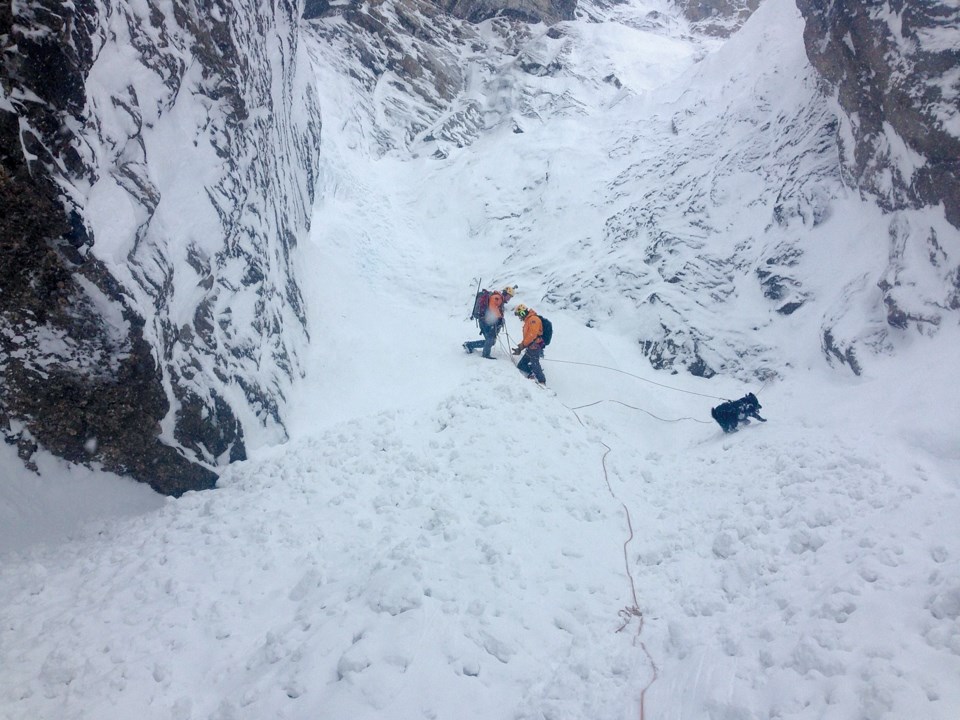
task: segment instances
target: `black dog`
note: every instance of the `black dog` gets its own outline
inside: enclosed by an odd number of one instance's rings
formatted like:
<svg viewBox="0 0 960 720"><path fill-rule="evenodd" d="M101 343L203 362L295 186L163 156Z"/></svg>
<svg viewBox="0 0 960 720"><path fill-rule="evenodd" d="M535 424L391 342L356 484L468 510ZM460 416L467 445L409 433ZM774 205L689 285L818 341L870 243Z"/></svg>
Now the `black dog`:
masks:
<svg viewBox="0 0 960 720"><path fill-rule="evenodd" d="M762 422L767 422L757 413L762 407L754 393L749 393L739 400L725 402L718 406L711 409L711 415L726 433L736 432L740 424L749 424L752 417Z"/></svg>

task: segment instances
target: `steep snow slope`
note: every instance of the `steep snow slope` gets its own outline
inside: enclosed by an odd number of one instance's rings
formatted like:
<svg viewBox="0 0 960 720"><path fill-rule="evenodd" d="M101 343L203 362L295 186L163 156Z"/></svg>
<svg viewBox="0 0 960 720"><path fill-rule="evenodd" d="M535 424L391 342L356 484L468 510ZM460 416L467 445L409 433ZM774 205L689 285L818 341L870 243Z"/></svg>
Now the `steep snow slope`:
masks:
<svg viewBox="0 0 960 720"><path fill-rule="evenodd" d="M803 278L817 284L804 306L815 318L749 332L759 313L742 297L723 306L717 347L736 347L741 334L769 348L768 358L796 346L794 364L765 382L653 372L635 339L644 319L622 283L571 281L590 262L613 278L635 249L602 234L609 204L631 202L608 191L629 153L654 153L642 119L670 115L683 88L716 65L692 65L702 48L682 35L664 41L638 64L634 31L623 28L600 47L620 78L654 65L648 95L583 93L594 101L521 134L499 121L444 158L379 152L365 142L377 135L350 78L317 66L327 131L313 244L300 248L313 341L291 426L292 441L227 469L216 492L192 493L133 519L100 521L77 531L71 545L26 548L3 556L0 714L14 718L142 717L147 718L654 718L955 718L960 707L960 542L955 529L960 493L956 432L960 394L947 361L960 347L955 323L931 338L904 334L896 356L880 356L857 377L831 368L801 334L815 331L827 289L842 287L848 263L860 262L861 230L880 217L856 202L832 225L851 246L813 248L822 261ZM520 284L518 299L546 312L558 330L547 354L547 390L517 374L502 343L494 363L464 354L459 345L477 332L465 318L478 274L487 282ZM769 421L726 437L708 417L711 404L757 390ZM771 2L749 22L738 40L755 49L774 26L796 20L788 3ZM767 198L766 177L727 177L729 195ZM770 208L762 205L724 214L728 221L766 227ZM597 28L572 25L570 51L585 55ZM568 293L583 284L584 302L551 300L561 277ZM764 83L790 85L791 73L772 73ZM875 307L865 299L850 311L861 319ZM688 316L711 328L707 307ZM744 356L747 377L764 364Z"/></svg>
<svg viewBox="0 0 960 720"><path fill-rule="evenodd" d="M956 323L956 275L960 262L960 235L938 208L882 214L877 203L844 186L840 171L838 106L820 93L818 77L805 56L802 20L794 7L769 2L747 28L720 47L707 40L694 41L665 7L580 5L581 21L521 29L497 22L438 33L391 34L382 27L409 27L409 2L378 5L377 18L344 14L313 25L321 42L315 49L323 86L345 86L337 96L351 98L338 122L356 146L377 157L441 156L442 181L425 184L421 204L437 211L433 234L467 234L510 249L513 272L530 270L540 294L556 306L577 310L587 323L612 325L634 335L655 368L683 369L707 377L717 373L762 379L824 358L857 374L877 354L895 350L911 333L933 334L941 324ZM446 213L451 201L481 195L461 213ZM427 72L434 66L458 68L443 75ZM711 47L718 48L700 64L689 65ZM482 160L493 152L498 162L487 167Z"/></svg>

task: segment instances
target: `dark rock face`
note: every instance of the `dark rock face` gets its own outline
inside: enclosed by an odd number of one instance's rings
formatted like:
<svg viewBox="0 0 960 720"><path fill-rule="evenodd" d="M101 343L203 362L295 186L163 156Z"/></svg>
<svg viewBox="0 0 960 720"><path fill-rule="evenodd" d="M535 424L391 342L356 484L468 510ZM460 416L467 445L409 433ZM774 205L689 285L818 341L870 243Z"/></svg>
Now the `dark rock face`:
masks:
<svg viewBox="0 0 960 720"><path fill-rule="evenodd" d="M562 21L573 19L577 3L576 0L440 0L443 9L456 17L475 23L498 16L510 17L533 23L542 22L549 25Z"/></svg>
<svg viewBox="0 0 960 720"><path fill-rule="evenodd" d="M224 3L148 3L135 5L90 3L64 5L39 2L0 5L3 64L0 110L0 429L27 462L38 445L70 461L91 463L134 477L171 496L215 485L215 465L244 458L248 431L271 427L282 432L281 410L285 385L297 372L296 347L305 338L304 313L289 254L308 226L319 141L319 115L297 46L298 5L284 2L256 4L244 18ZM176 221L180 211L207 221L196 229ZM245 311L237 324L232 319L241 306Z"/></svg>
<svg viewBox="0 0 960 720"><path fill-rule="evenodd" d="M457 18L473 23L478 23L497 16L508 17L534 23L542 22L549 25L561 21L573 19L578 0L437 0L427 3L436 9ZM352 2L345 8L342 4L334 6L326 0L306 0L303 16L307 19L315 19L334 13L363 11L362 12L379 13L378 7L382 2L363 3Z"/></svg>
<svg viewBox="0 0 960 720"><path fill-rule="evenodd" d="M806 22L804 37L809 59L827 81L836 89L840 104L848 117L848 133L843 151L851 181L876 197L890 210L943 203L949 222L960 228L960 94L955 75L960 65L960 7L953 1L911 2L907 0L820 2L813 0L796 0Z"/></svg>
<svg viewBox="0 0 960 720"><path fill-rule="evenodd" d="M685 16L693 24L695 28L707 34L726 38L742 25L759 6L761 0L676 0L677 5L682 9Z"/></svg>
<svg viewBox="0 0 960 720"><path fill-rule="evenodd" d="M169 408L150 347L142 338L143 319L125 303L121 289L98 261L77 251L90 242L76 212L67 212L53 177L61 163L82 168L72 144L74 139L61 120L81 113L84 103L83 76L89 64L71 51L73 44L60 42L70 25L89 27L89 18L56 13L42 14L55 31L44 39L17 32L6 4L0 14L0 34L17 43L18 53L5 53L4 94L13 96L19 88L36 87L35 97L0 109L0 277L0 347L0 428L7 442L16 443L26 464L39 445L72 462L98 462L106 469L138 478L164 494L179 495L188 490L213 487L218 476L160 441L160 420ZM115 303L126 325L126 333L105 323L96 302ZM20 133L21 117L33 128ZM34 158L30 168L20 147Z"/></svg>
<svg viewBox="0 0 960 720"><path fill-rule="evenodd" d="M98 461L106 469L148 482L156 491L171 495L214 486L217 475L160 441L160 420L169 409L151 349L142 336L143 320L125 304L119 287L96 259L82 257L69 241L70 227L51 184L32 178L21 161L6 155L0 174L0 270L4 281L0 290L0 349L0 430L8 442L17 444L26 464L39 445L72 462ZM122 333L106 324L97 310L95 298L116 303L129 331ZM4 148L17 139L4 132L2 136ZM3 113L5 132L10 129L9 113Z"/></svg>
<svg viewBox="0 0 960 720"><path fill-rule="evenodd" d="M955 310L953 286L959 270L952 242L943 240L960 226L960 85L956 79L960 66L960 9L955 2L938 0L920 3L898 0L875 2L852 0L832 3L798 0L797 5L805 20L804 39L807 57L836 96L841 110L837 138L845 181L889 213L887 268L874 282L882 303L874 325L861 331L858 337L842 329L839 317L826 317L821 346L827 359L860 374L865 353L891 352L895 336L910 331L928 335L936 333L950 310ZM946 223L932 215L910 214L939 204L945 209Z"/></svg>

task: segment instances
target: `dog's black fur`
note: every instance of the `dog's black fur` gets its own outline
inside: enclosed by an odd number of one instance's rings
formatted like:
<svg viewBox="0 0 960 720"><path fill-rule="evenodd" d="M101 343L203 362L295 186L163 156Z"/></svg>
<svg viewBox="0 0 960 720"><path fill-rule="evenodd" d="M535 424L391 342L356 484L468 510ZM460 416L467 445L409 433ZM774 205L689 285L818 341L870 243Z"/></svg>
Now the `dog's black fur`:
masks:
<svg viewBox="0 0 960 720"><path fill-rule="evenodd" d="M711 409L711 414L726 434L737 431L740 424L749 424L751 417L765 423L767 421L757 413L762 407L754 393L749 393L737 401L729 401Z"/></svg>

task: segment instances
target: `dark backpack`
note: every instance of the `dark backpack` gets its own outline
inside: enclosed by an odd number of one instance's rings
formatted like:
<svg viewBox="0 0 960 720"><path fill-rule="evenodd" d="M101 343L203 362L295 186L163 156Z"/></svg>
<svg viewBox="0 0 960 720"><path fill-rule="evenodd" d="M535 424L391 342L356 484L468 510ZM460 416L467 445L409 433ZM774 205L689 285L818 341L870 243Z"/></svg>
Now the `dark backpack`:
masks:
<svg viewBox="0 0 960 720"><path fill-rule="evenodd" d="M553 331L552 324L547 318L541 315L540 317L542 324L542 337L545 345L549 345L552 339L552 335Z"/></svg>
<svg viewBox="0 0 960 720"><path fill-rule="evenodd" d="M489 299L491 294L489 290L484 289L476 294L474 307L470 319L483 319L487 311L489 304Z"/></svg>

